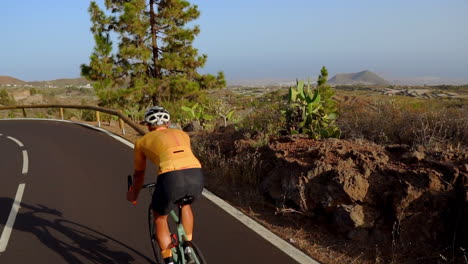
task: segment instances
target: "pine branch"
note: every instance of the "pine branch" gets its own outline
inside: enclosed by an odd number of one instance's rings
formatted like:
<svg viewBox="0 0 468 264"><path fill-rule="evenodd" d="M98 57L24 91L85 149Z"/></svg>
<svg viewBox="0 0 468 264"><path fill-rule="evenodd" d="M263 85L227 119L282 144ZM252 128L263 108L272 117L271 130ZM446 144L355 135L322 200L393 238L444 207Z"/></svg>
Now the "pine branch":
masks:
<svg viewBox="0 0 468 264"><path fill-rule="evenodd" d="M184 70L170 69L167 70L171 73L186 73Z"/></svg>

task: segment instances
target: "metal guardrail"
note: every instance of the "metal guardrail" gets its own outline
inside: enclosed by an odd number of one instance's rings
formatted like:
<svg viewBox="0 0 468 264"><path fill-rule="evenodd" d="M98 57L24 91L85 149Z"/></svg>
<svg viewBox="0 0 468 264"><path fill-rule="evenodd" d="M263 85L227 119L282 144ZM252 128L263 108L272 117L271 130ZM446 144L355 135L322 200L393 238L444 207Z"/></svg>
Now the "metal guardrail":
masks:
<svg viewBox="0 0 468 264"><path fill-rule="evenodd" d="M60 108L60 115L62 120L64 119L64 115L63 108L79 109L92 110L96 111L96 119L100 128L100 112L105 113L119 117L119 124L123 134L125 135L124 123L128 124L131 127L141 135L145 135L147 133L129 118L119 111L109 109L101 107L94 106L80 105L69 105L53 104L48 105L28 105L6 106L0 106L0 110L9 110L22 109L25 117L27 116L25 109L32 108Z"/></svg>

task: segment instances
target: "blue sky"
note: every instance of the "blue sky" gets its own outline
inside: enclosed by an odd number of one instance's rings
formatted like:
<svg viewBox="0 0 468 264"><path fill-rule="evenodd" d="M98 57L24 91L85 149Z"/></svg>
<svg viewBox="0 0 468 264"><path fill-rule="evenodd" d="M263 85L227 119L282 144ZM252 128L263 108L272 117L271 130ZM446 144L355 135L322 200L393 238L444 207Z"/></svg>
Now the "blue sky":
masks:
<svg viewBox="0 0 468 264"><path fill-rule="evenodd" d="M195 23L201 26L201 32L194 44L200 52L208 55L208 61L202 72L215 73L220 70L224 71L228 80L277 79L291 79L312 77L317 75L321 66L327 66L331 75L344 72L355 72L368 69L388 77L400 78L430 76L445 78L468 79L468 0L398 0L386 1L364 0L292 0L288 1L270 0L191 0L198 5L202 15ZM79 77L79 64L87 63L94 44L89 28L90 22L87 10L90 1L36 0L5 1L0 8L0 75L7 75L28 81ZM103 0L98 0L99 5L103 6Z"/></svg>

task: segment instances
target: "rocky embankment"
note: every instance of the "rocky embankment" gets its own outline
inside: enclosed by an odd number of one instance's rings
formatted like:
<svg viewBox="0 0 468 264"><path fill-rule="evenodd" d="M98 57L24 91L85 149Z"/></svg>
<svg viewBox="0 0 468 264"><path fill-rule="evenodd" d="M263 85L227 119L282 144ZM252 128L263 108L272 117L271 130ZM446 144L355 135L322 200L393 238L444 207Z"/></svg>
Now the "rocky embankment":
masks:
<svg viewBox="0 0 468 264"><path fill-rule="evenodd" d="M225 134L214 135L212 139L225 155L245 155L245 152L254 151L261 153L258 171L261 192L278 207L291 208L302 213L312 220L321 222L332 231L341 234L344 238L361 242L379 244L391 243L396 246L416 249L421 251L439 249L445 246L460 245L466 248L468 235L468 203L467 199L468 181L468 153L464 151L441 151L421 149L413 150L404 145L381 146L365 141L351 141L332 139L318 141L302 138L284 137L270 142L268 146L257 149L249 147L249 140L237 135L229 136Z"/></svg>

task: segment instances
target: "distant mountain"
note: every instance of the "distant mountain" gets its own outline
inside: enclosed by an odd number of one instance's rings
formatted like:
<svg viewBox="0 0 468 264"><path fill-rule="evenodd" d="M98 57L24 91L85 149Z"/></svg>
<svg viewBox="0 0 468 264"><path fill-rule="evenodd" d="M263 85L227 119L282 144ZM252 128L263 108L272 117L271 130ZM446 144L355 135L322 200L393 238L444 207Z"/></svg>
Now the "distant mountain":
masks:
<svg viewBox="0 0 468 264"><path fill-rule="evenodd" d="M26 84L26 82L9 76L0 76L0 85L21 85Z"/></svg>
<svg viewBox="0 0 468 264"><path fill-rule="evenodd" d="M0 85L6 86L9 85L24 86L44 88L59 88L69 86L81 87L82 86L87 86L91 82L82 77L71 79L59 79L47 81L37 81L27 82L8 76L0 76Z"/></svg>
<svg viewBox="0 0 468 264"><path fill-rule="evenodd" d="M390 83L381 77L374 73L366 70L367 71L362 71L357 73L337 74L327 82L333 85L350 85L354 84L377 85L389 85Z"/></svg>

